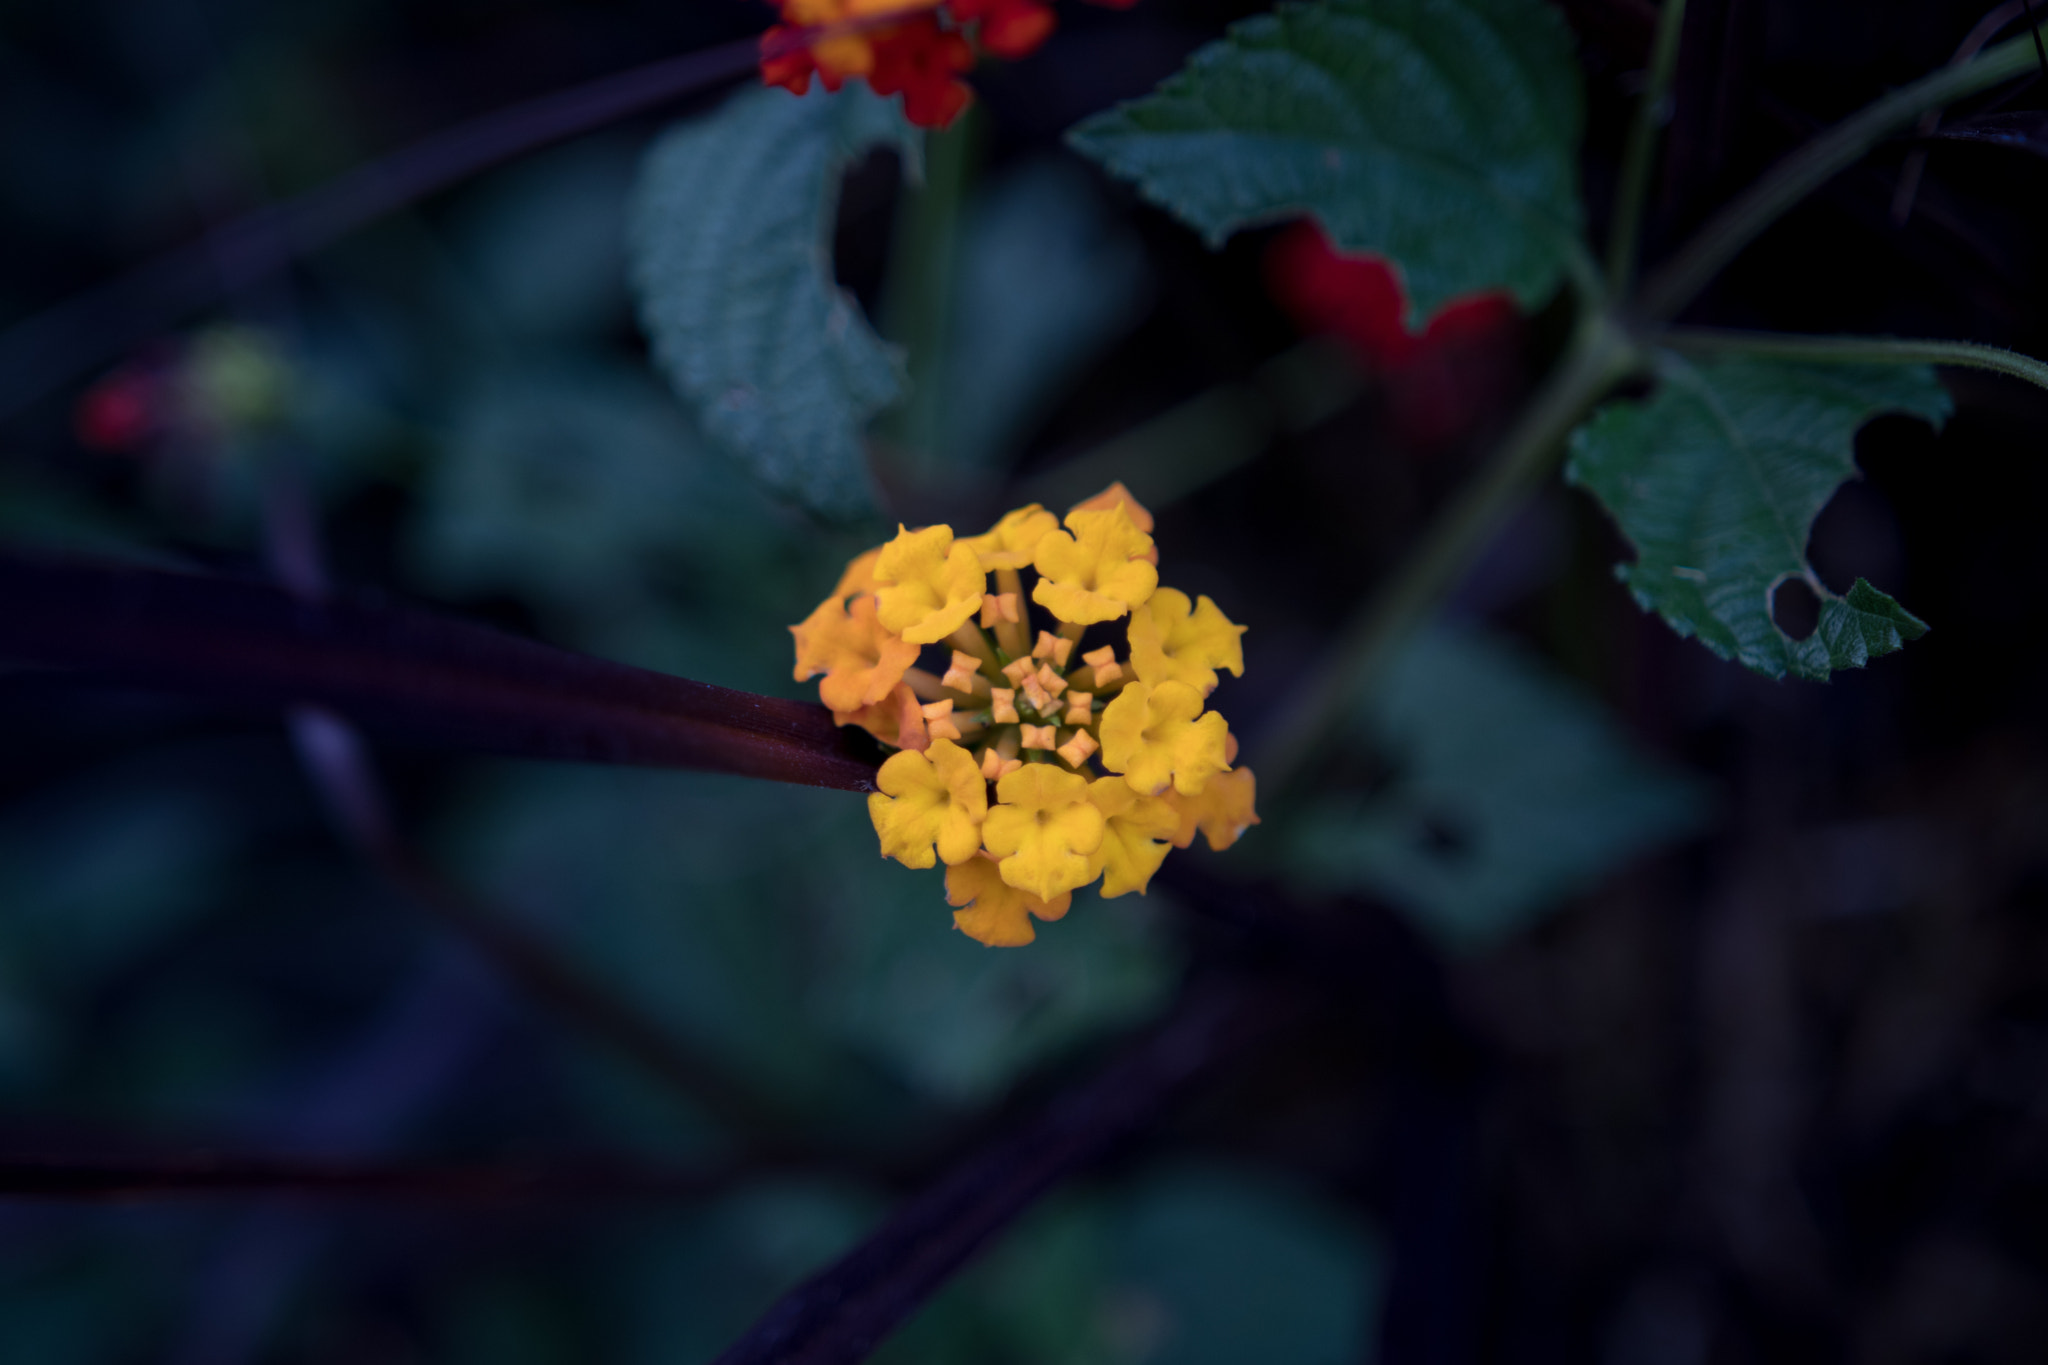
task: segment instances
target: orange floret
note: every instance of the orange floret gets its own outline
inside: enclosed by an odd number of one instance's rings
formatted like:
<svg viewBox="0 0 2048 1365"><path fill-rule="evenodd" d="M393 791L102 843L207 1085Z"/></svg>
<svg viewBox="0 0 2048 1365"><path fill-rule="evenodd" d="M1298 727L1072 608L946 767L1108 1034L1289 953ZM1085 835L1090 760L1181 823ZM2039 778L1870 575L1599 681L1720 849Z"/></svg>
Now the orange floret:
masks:
<svg viewBox="0 0 2048 1365"><path fill-rule="evenodd" d="M954 919L957 929L985 945L999 947L1022 946L1036 939L1032 918L1049 921L1061 919L1071 906L1071 891L1047 900L1004 882L997 864L987 853L963 863L948 867L946 878L947 902L956 908Z"/></svg>
<svg viewBox="0 0 2048 1365"><path fill-rule="evenodd" d="M1179 823L1170 840L1176 848L1186 849L1191 845L1198 829L1206 838L1212 850L1220 852L1231 847L1250 826L1262 823L1255 810L1256 782L1251 768L1237 767L1210 780L1198 796L1187 797L1170 790L1163 797L1178 814Z"/></svg>
<svg viewBox="0 0 2048 1365"><path fill-rule="evenodd" d="M882 629L877 617L875 599L866 596L856 597L849 610L837 594L821 604L805 622L789 628L796 640L797 656L794 677L799 682L821 673L826 675L820 685L820 699L835 712L853 712L887 698L916 659L920 648Z"/></svg>

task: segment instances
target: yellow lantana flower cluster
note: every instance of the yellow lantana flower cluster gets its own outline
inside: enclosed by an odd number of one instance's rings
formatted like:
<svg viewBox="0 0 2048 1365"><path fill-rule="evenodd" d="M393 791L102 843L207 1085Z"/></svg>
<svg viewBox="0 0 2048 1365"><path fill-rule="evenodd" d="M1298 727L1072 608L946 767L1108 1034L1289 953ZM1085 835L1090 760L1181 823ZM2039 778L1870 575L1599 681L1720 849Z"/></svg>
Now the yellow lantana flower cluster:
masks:
<svg viewBox="0 0 2048 1365"><path fill-rule="evenodd" d="M1100 878L1105 898L1145 891L1170 846L1187 848L1198 830L1220 851L1256 822L1254 774L1235 763L1237 745L1221 715L1205 708L1223 670L1242 676L1241 633L1210 599L1159 586L1152 517L1119 483L1058 517L1036 504L1012 511L983 535L957 539L947 525L908 530L852 561L835 590L794 633L798 682L823 674L819 695L841 725L860 725L897 752L882 764L868 806L884 855L917 869L945 863L947 895L960 930L992 947L1023 945L1036 937L1032 919L1055 920L1066 914L1074 891Z"/></svg>

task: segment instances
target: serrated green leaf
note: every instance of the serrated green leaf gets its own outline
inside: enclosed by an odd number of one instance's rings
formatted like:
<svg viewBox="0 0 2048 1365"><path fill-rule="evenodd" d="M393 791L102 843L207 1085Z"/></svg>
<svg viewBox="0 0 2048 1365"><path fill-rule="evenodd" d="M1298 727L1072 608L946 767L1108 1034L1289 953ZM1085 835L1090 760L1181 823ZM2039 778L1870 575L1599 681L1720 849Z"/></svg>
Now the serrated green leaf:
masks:
<svg viewBox="0 0 2048 1365"><path fill-rule="evenodd" d="M900 360L873 332L857 304L832 278L831 242L841 175L848 162L877 147L896 146L913 165L921 144L897 108L860 86L796 98L781 90L747 91L711 115L671 130L650 152L636 196L631 247L638 306L660 366L709 437L740 459L774 493L832 519L851 519L873 511L874 496L861 436L867 421L904 391Z"/></svg>
<svg viewBox="0 0 2048 1365"><path fill-rule="evenodd" d="M1392 772L1380 791L1332 797L1300 819L1288 844L1289 869L1319 884L1359 889L1387 898L1433 938L1452 949L1482 949L1511 934L1630 857L1697 828L1708 806L1699 784L1638 753L1592 700L1518 651L1473 631L1445 627L1423 633L1401 652L1378 688L1361 703L1353 732Z"/></svg>
<svg viewBox="0 0 2048 1365"><path fill-rule="evenodd" d="M1327 0L1287 6L1236 26L1150 95L1079 124L1071 143L1200 231L1214 246L1243 227L1312 213L1340 248L1386 255L1401 269L1412 316L1427 316L1456 294L1506 288L1526 307L1546 301L1582 246L1576 168L1583 107L1570 35L1556 12L1540 0Z"/></svg>
<svg viewBox="0 0 2048 1365"><path fill-rule="evenodd" d="M1868 420L1893 411L1941 425L1951 404L1930 367L1817 366L1741 357L1692 362L1668 354L1660 358L1661 387L1647 400L1608 403L1574 434L1567 477L1596 495L1638 551L1636 561L1617 570L1642 606L1657 611L1680 635L1696 635L1708 648L1768 676L1826 680L1835 668L1859 667L1925 633L1927 626L1861 578L1841 597L1827 590L1805 557L1814 520L1843 483L1855 476L1854 435ZM1822 599L1818 628L1804 640L1793 640L1772 617L1773 593L1793 578L1807 583Z"/></svg>

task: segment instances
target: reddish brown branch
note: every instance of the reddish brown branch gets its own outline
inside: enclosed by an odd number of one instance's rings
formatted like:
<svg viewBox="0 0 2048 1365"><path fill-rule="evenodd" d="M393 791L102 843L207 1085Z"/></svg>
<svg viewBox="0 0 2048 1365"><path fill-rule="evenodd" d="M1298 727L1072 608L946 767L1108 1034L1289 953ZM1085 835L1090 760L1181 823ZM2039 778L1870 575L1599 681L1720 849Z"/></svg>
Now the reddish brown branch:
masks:
<svg viewBox="0 0 2048 1365"><path fill-rule="evenodd" d="M76 670L99 679L264 706L318 705L366 726L440 745L518 757L698 769L859 792L873 790L874 761L818 706L717 687L562 651L417 610L352 601L307 603L276 587L208 576L51 562L0 552L0 661Z"/></svg>

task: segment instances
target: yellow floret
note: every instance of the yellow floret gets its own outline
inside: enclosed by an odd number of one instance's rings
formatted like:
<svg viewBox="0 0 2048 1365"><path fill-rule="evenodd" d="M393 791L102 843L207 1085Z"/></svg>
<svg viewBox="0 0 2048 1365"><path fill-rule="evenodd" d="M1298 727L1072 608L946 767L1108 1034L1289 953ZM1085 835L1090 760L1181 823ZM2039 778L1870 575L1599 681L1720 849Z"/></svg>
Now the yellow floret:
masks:
<svg viewBox="0 0 2048 1365"><path fill-rule="evenodd" d="M976 552L982 570L1018 569L1031 565L1039 542L1047 535L1058 529L1059 519L1036 503L1008 513L988 532L964 541Z"/></svg>
<svg viewBox="0 0 2048 1365"><path fill-rule="evenodd" d="M1103 711L1100 728L1104 767L1123 775L1133 789L1143 795L1161 795L1169 785L1184 796L1198 795L1211 777L1226 770L1227 725L1219 713L1203 711L1202 695L1188 684L1170 681L1154 685L1140 681L1129 684Z"/></svg>
<svg viewBox="0 0 2048 1365"><path fill-rule="evenodd" d="M933 738L926 753L904 750L883 763L876 779L881 791L868 797L869 814L881 841L881 853L915 869L932 867L936 858L954 866L975 856L981 842L980 828L987 810L987 786L972 755L946 738Z"/></svg>
<svg viewBox="0 0 2048 1365"><path fill-rule="evenodd" d="M898 536L882 548L874 571L881 625L913 644L931 644L943 639L976 615L982 605L986 581L973 550L964 543L955 543L949 526L939 525L912 532L900 527Z"/></svg>
<svg viewBox="0 0 2048 1365"><path fill-rule="evenodd" d="M1117 619L1148 600L1158 584L1157 569L1143 557L1152 547L1151 538L1135 526L1122 505L1106 510L1084 510L1070 513L1065 522L1070 531L1053 532L1039 542L1034 562L1040 577L1031 598L1066 623L1085 625Z"/></svg>
<svg viewBox="0 0 2048 1365"><path fill-rule="evenodd" d="M989 810L981 828L985 846L998 860L1003 881L1048 901L1088 883L1090 859L1100 847L1105 823L1100 812L1088 799L1087 779L1049 764L1031 763L1003 777L997 786L999 804Z"/></svg>
<svg viewBox="0 0 2048 1365"><path fill-rule="evenodd" d="M1165 859L1169 841L1180 827L1181 814L1164 798L1138 795L1122 777L1108 776L1089 784L1089 799L1105 817L1105 832L1100 848L1091 861L1093 872L1103 874L1102 897L1111 899L1132 892L1145 894L1150 880Z"/></svg>
<svg viewBox="0 0 2048 1365"><path fill-rule="evenodd" d="M1218 684L1217 669L1226 669L1235 676L1243 676L1242 635L1246 628L1232 624L1209 597L1203 595L1191 609L1187 595L1177 590L1162 587L1133 615L1129 629L1130 657L1136 677L1151 684L1172 681L1187 683L1206 696Z"/></svg>

